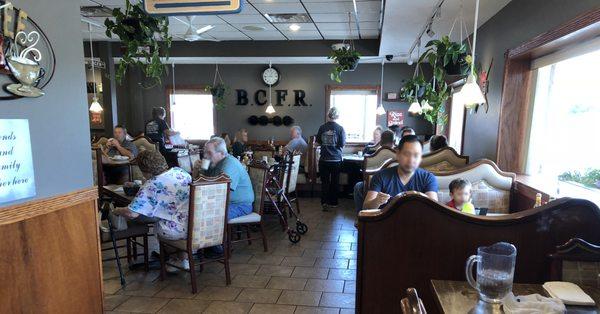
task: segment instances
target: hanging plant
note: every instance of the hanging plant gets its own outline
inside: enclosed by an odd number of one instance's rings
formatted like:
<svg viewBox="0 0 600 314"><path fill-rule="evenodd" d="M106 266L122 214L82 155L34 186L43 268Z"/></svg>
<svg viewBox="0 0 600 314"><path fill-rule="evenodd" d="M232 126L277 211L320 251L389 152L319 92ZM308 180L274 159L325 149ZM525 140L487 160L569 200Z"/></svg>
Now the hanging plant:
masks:
<svg viewBox="0 0 600 314"><path fill-rule="evenodd" d="M168 50L171 46L172 39L168 32L168 17L163 17L151 16L144 11L141 3L131 4L130 0L126 0L125 13L119 8L115 8L112 12L115 22L107 18L104 23L106 27L106 36L110 37L114 34L118 36L122 43L124 49L122 59L116 71L116 80L121 84L129 66L136 66L142 69L145 76L150 82L143 87L151 87L160 83L167 70L161 60L161 51L168 60Z"/></svg>
<svg viewBox="0 0 600 314"><path fill-rule="evenodd" d="M341 78L342 72L347 71L351 71L355 70L358 65L359 60L361 56L359 52L355 50L351 45L346 45L338 49L334 49L328 57L328 59L332 59L335 64L330 74L330 79L339 83L342 81Z"/></svg>
<svg viewBox="0 0 600 314"><path fill-rule="evenodd" d="M213 101L215 108L219 110L225 108L226 106L225 100L225 96L229 94L230 90L227 85L225 85L219 72L218 65L216 65L215 76L214 74L213 84L206 86L205 91L210 92L213 97Z"/></svg>
<svg viewBox="0 0 600 314"><path fill-rule="evenodd" d="M424 76L422 74L417 76L406 81L404 85L400 90L400 99L410 103L417 99L422 98L424 94L427 83Z"/></svg>
<svg viewBox="0 0 600 314"><path fill-rule="evenodd" d="M469 73L471 57L467 53L467 44L450 41L449 36L444 36L439 40L431 40L425 45L426 50L420 57L419 62L426 60L433 66L434 65L449 76L453 76L457 75L464 76Z"/></svg>

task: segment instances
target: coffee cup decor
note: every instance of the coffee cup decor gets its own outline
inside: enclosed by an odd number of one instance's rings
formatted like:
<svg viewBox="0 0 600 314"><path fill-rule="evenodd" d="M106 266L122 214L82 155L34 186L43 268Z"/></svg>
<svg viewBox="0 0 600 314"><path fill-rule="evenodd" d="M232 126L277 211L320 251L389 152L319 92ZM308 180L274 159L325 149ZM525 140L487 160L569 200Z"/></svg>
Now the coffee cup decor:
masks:
<svg viewBox="0 0 600 314"><path fill-rule="evenodd" d="M52 77L55 69L55 57L53 49L47 37L43 31L28 15L24 10L14 7L10 2L0 1L0 15L13 17L6 23L1 23L1 33L3 41L0 51L0 60L3 60L9 71L0 72L0 84L3 88L0 92L0 100L10 100L23 97L39 97L45 95L43 88L48 84Z"/></svg>

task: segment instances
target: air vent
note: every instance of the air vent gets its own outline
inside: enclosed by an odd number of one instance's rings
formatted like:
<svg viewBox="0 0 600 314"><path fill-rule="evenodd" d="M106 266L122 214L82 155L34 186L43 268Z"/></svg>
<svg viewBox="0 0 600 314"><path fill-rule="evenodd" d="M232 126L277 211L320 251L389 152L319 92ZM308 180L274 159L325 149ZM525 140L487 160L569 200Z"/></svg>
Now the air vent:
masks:
<svg viewBox="0 0 600 314"><path fill-rule="evenodd" d="M90 18L91 17L111 17L112 15L112 11L110 8L102 6L84 6L79 8L82 16Z"/></svg>
<svg viewBox="0 0 600 314"><path fill-rule="evenodd" d="M312 21L309 15L305 13L295 14L297 13L291 14L269 14L265 13L264 15L270 22L275 23L311 23Z"/></svg>

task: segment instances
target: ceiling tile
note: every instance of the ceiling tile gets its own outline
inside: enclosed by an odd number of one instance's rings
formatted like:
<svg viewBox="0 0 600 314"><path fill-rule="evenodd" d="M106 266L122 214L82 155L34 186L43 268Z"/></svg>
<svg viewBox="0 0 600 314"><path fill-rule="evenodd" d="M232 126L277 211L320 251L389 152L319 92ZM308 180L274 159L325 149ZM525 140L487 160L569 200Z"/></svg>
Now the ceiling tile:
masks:
<svg viewBox="0 0 600 314"><path fill-rule="evenodd" d="M258 3L254 6L263 14L267 13L271 14L282 13L306 13L306 11L302 5L298 1L297 3L291 2L287 3Z"/></svg>
<svg viewBox="0 0 600 314"><path fill-rule="evenodd" d="M362 21L359 23L361 31L364 30L378 30L379 28L379 22L362 22Z"/></svg>
<svg viewBox="0 0 600 314"><path fill-rule="evenodd" d="M245 31L245 33L253 39L256 40L285 40L286 38L278 31L269 31L251 32Z"/></svg>
<svg viewBox="0 0 600 314"><path fill-rule="evenodd" d="M232 24L238 24L257 23L263 23L267 22L266 18L260 15L220 15L221 18L226 21Z"/></svg>
<svg viewBox="0 0 600 314"><path fill-rule="evenodd" d="M296 32L312 31L316 31L316 26L312 23L297 23L301 28ZM286 31L292 31L289 29L290 23L277 23L273 25L279 29L279 30Z"/></svg>
<svg viewBox="0 0 600 314"><path fill-rule="evenodd" d="M241 12L238 14L245 15L252 15L261 14L251 5L246 5L248 4L244 5L243 4ZM228 14L231 15L236 15L234 14Z"/></svg>
<svg viewBox="0 0 600 314"><path fill-rule="evenodd" d="M274 31L278 33L277 29L272 25L268 23L249 23L247 24L235 24L234 23L235 27L248 34L254 34L261 33L269 31ZM262 30L258 30L256 31L243 29L247 26L256 27L260 27L265 28Z"/></svg>
<svg viewBox="0 0 600 314"><path fill-rule="evenodd" d="M348 23L348 13L311 13L311 16L315 22L343 22ZM359 21L363 22L368 22L373 21L378 22L380 17L379 13L363 13L359 12ZM351 22L355 20L353 15L351 15Z"/></svg>
<svg viewBox="0 0 600 314"><path fill-rule="evenodd" d="M374 38L378 38L379 36L379 31L377 30L362 30L361 28L361 37L363 38L367 38L369 39Z"/></svg>
<svg viewBox="0 0 600 314"><path fill-rule="evenodd" d="M238 31L234 31L236 32L210 32L210 35L215 38L221 40L249 40L248 36L247 36L242 33Z"/></svg>
<svg viewBox="0 0 600 314"><path fill-rule="evenodd" d="M358 33L354 32L351 37L350 34L346 31L336 31L328 30L330 31L322 30L321 32L325 38L326 39L344 39L351 38L355 39L358 38Z"/></svg>
<svg viewBox="0 0 600 314"><path fill-rule="evenodd" d="M366 1L362 2L357 2L357 10L360 16L361 13L377 13L381 12L381 1Z"/></svg>
<svg viewBox="0 0 600 314"><path fill-rule="evenodd" d="M260 4L265 3L269 4L278 3L297 3L300 1L298 0L249 0L247 1L253 4ZM319 0L321 1L323 0Z"/></svg>
<svg viewBox="0 0 600 314"><path fill-rule="evenodd" d="M354 22L349 25L348 23L316 23L317 27L321 30L335 30L348 31L350 26L352 30L356 30L356 22L355 24Z"/></svg>
<svg viewBox="0 0 600 314"><path fill-rule="evenodd" d="M317 14L327 13L354 12L352 1L344 1L342 2L323 2L305 3L306 8L311 15L314 13Z"/></svg>
<svg viewBox="0 0 600 314"><path fill-rule="evenodd" d="M321 35L316 31L299 31L295 32L289 31L283 31L283 32L289 39L294 40L318 40L322 39Z"/></svg>

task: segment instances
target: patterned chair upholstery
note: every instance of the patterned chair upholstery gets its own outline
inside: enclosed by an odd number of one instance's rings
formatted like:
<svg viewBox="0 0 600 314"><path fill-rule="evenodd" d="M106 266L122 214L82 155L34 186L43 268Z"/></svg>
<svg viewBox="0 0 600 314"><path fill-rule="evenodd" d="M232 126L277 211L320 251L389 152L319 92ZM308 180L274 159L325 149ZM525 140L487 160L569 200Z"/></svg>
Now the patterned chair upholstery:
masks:
<svg viewBox="0 0 600 314"><path fill-rule="evenodd" d="M501 171L492 161L483 159L462 169L448 172L442 172L434 173L437 178L439 187L438 196L439 202L446 204L450 199L449 185L452 180L460 178L469 180L472 185L472 198L473 204L477 207L489 208L488 213L495 213L508 214L510 205L511 194L516 176L514 173L509 173Z"/></svg>
<svg viewBox="0 0 600 314"><path fill-rule="evenodd" d="M161 252L160 256L161 266L161 281L166 277L166 258L167 248L175 249L175 251L179 251L186 252L189 259L190 273L193 294L197 292L197 288L196 273L193 258L194 254L198 249L202 249L219 245L224 245L224 250L225 254L221 258L213 259L204 259L200 260L200 265L211 262L219 262L225 264L226 284L230 284L229 259L230 252L227 239L226 228L226 221L228 209L230 178L226 175L222 174L217 177L206 177L202 176L197 180L191 183L188 219L188 234L186 239L174 241L159 238Z"/></svg>
<svg viewBox="0 0 600 314"><path fill-rule="evenodd" d="M139 152L146 150L149 150L154 151L158 150L156 143L155 143L148 138L142 135L134 138L132 142L137 147Z"/></svg>
<svg viewBox="0 0 600 314"><path fill-rule="evenodd" d="M449 171L456 170L465 167L469 162L469 157L460 155L451 147L448 147L423 155L422 161L420 167L432 172Z"/></svg>

